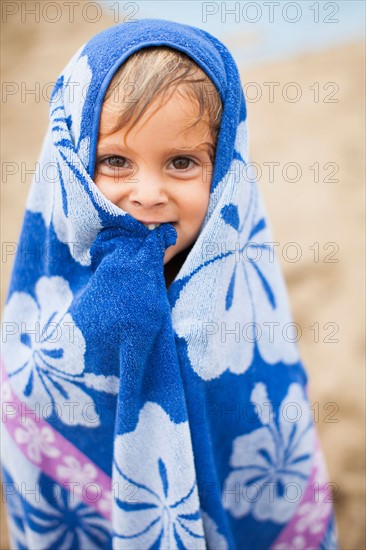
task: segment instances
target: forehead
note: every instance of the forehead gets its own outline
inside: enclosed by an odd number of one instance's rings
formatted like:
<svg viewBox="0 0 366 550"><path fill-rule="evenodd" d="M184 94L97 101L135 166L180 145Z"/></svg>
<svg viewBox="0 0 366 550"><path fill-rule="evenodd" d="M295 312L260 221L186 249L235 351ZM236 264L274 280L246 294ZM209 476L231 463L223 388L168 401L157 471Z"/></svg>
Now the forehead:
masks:
<svg viewBox="0 0 366 550"><path fill-rule="evenodd" d="M209 125L207 117L203 116L198 120L200 112L198 101L188 95L181 85L178 89L174 90L164 95L161 94L148 105L143 113L141 118L132 124L124 124L122 128L117 126L122 112L125 106L111 96L104 102L101 112L99 132L101 138L120 131L122 133L126 131L137 133L143 128L147 128L151 131L156 131L160 138L162 129L172 138L180 136L185 137L189 137L193 134L197 135L208 133ZM197 123L192 127L193 122Z"/></svg>

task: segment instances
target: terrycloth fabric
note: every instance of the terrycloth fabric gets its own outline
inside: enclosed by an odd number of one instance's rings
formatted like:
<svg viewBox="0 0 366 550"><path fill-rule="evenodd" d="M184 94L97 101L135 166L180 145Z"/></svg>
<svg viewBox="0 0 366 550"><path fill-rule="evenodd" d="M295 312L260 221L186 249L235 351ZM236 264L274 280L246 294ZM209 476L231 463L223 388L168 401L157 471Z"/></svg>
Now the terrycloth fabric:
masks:
<svg viewBox="0 0 366 550"><path fill-rule="evenodd" d="M44 549L236 549L336 549L331 492L306 391L307 377L301 361L284 282L280 272L258 186L249 168L245 101L236 64L225 46L205 31L177 23L151 19L117 25L95 36L75 54L56 82L50 104L50 123L29 197L3 319L3 386L2 472L13 548ZM185 52L204 70L218 88L224 104L207 214L196 241L173 284L166 291L163 263L165 249L176 242L176 229L166 222L152 231L103 197L92 180L102 99L115 71L134 51L149 45L166 45Z"/></svg>

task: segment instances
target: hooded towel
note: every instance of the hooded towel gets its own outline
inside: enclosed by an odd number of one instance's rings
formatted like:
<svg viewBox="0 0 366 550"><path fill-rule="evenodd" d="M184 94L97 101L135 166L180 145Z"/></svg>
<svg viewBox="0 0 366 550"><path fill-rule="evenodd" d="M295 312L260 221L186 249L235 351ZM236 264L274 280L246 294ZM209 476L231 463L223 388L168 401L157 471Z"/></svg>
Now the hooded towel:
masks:
<svg viewBox="0 0 366 550"><path fill-rule="evenodd" d="M2 418L2 474L13 549L149 549L274 550L337 548L332 507L332 492L307 395L307 376L299 356L298 339L260 192L249 164L246 104L237 67L227 48L208 32L189 26L156 18L115 25L92 38L74 55L55 84L50 102L50 122L28 198L3 319ZM177 233L172 224L164 223L152 230L102 196L93 180L100 112L105 92L116 70L132 53L146 46L168 46L188 54L206 73L220 92L223 110L213 170L208 210L197 238L171 286L166 290L163 260L166 248L176 243Z"/></svg>

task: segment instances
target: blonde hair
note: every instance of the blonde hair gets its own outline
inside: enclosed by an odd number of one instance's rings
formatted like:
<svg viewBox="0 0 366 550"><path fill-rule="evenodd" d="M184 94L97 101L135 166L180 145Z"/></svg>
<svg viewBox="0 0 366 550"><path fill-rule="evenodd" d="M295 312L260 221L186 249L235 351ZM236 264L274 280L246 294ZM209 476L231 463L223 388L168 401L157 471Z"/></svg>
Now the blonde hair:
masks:
<svg viewBox="0 0 366 550"><path fill-rule="evenodd" d="M222 108L222 102L218 90L206 74L189 56L182 52L165 46L151 46L139 50L130 56L116 72L107 90L104 101L110 101L113 93L113 99L118 109L118 115L114 131L124 127L128 129L126 135L141 118L152 102L160 97L167 102L171 94L179 87L179 91L191 100L196 102L199 108L199 114L190 121L187 128L193 127L203 120L207 121L208 131L212 138L216 148L216 142L221 120ZM160 103L156 110L160 108Z"/></svg>

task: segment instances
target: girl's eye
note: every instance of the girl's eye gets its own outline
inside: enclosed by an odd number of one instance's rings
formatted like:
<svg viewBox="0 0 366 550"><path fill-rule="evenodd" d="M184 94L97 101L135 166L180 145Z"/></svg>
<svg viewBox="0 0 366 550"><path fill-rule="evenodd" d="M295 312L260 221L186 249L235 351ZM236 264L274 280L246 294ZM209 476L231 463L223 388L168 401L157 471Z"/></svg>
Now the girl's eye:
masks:
<svg viewBox="0 0 366 550"><path fill-rule="evenodd" d="M100 162L107 166L109 168L115 169L122 168L127 168L128 164L126 158L118 156L111 156L101 160Z"/></svg>
<svg viewBox="0 0 366 550"><path fill-rule="evenodd" d="M191 168L190 163L197 165L193 160L187 157L176 157L176 158L172 160L174 167L175 168L179 170L187 170L190 166Z"/></svg>

